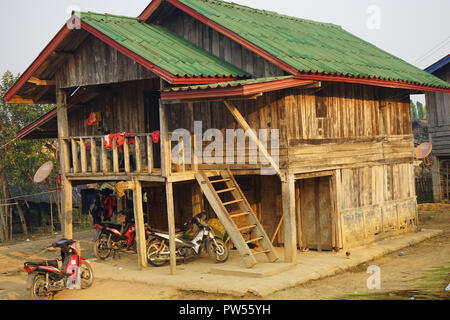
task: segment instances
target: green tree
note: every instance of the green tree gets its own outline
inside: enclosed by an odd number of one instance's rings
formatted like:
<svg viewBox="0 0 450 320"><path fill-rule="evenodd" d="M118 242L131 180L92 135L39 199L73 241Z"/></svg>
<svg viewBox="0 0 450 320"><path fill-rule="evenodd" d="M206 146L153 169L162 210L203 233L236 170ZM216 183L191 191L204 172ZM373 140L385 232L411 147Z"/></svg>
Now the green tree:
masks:
<svg viewBox="0 0 450 320"><path fill-rule="evenodd" d="M9 197L17 195L17 193L30 193L37 190L43 190L35 185L29 179L28 174L32 175L44 162L52 160L56 166L54 154L50 149L46 147L48 140L17 140L17 132L27 125L53 108L53 106L36 104L28 105L11 105L6 103L3 97L16 81L18 77L7 71L2 76L0 80L0 203ZM1 225L6 213L5 207L0 207L0 238L2 238Z"/></svg>
<svg viewBox="0 0 450 320"><path fill-rule="evenodd" d="M424 109L425 109L422 103L418 101L417 101L416 105L417 109L417 114L419 119L425 119L425 113Z"/></svg>
<svg viewBox="0 0 450 320"><path fill-rule="evenodd" d="M410 99L411 112L411 116L413 121L418 119L418 115L417 110L415 103L411 100Z"/></svg>

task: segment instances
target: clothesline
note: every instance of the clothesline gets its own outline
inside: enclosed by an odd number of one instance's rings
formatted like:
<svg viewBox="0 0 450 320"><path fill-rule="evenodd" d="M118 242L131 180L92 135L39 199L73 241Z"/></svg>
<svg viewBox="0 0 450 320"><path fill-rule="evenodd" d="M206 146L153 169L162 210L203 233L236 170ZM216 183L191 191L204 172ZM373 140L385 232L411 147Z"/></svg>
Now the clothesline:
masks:
<svg viewBox="0 0 450 320"><path fill-rule="evenodd" d="M37 196L42 195L53 193L57 192L55 191L47 191L49 192L35 193L37 194L24 195L13 197L5 199L0 199L0 202L3 202L11 200L19 199L24 198Z"/></svg>

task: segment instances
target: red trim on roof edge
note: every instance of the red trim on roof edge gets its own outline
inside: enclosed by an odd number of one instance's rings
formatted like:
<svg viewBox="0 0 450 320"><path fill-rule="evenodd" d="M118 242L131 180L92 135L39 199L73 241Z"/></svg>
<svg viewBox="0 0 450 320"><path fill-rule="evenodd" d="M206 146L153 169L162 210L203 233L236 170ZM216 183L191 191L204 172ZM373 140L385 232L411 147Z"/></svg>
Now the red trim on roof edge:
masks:
<svg viewBox="0 0 450 320"><path fill-rule="evenodd" d="M295 74L297 79L324 81L337 82L354 83L368 85L387 87L399 89L404 89L421 91L438 92L450 93L450 89L441 88L435 87L423 86L404 82L391 80L370 79L364 78L349 77L341 76L331 76L318 74L299 73Z"/></svg>
<svg viewBox="0 0 450 320"><path fill-rule="evenodd" d="M5 102L8 102L16 93L30 78L33 74L39 67L50 55L66 37L70 33L71 29L65 24L62 28L46 47L44 49L34 61L5 95L4 98Z"/></svg>
<svg viewBox="0 0 450 320"><path fill-rule="evenodd" d="M41 117L25 127L18 132L17 133L17 139L21 139L26 135L32 131L37 127L42 124L52 119L52 118L57 116L57 108L55 108L50 111L42 116Z"/></svg>
<svg viewBox="0 0 450 320"><path fill-rule="evenodd" d="M138 19L143 20L141 21L146 21L160 5L162 2L162 0L155 0L150 3L138 17Z"/></svg>
<svg viewBox="0 0 450 320"><path fill-rule="evenodd" d="M291 88L293 87L309 85L316 81L293 79L285 79L283 80L271 81L271 82L242 85L236 87L216 88L185 91L161 92L161 100L165 101L170 100L199 99L214 98L240 96L247 96L260 93Z"/></svg>

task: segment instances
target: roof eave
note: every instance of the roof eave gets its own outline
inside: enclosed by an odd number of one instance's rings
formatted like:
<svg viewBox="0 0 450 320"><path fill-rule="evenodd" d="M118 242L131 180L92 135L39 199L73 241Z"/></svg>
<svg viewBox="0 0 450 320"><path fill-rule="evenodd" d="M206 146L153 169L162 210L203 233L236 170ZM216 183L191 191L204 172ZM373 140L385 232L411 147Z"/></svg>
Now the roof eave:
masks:
<svg viewBox="0 0 450 320"><path fill-rule="evenodd" d="M234 97L244 97L267 92L296 87L312 86L317 83L317 81L293 79L287 79L283 80L280 80L263 83L241 85L233 87L216 88L183 91L161 92L161 101L171 101L176 100L180 101L184 100L201 99L207 100L208 99L218 99L216 98L224 99Z"/></svg>
<svg viewBox="0 0 450 320"><path fill-rule="evenodd" d="M356 77L349 77L334 75L313 74L307 73L302 73L298 72L296 75L296 79L313 80L321 81L340 82L351 83L384 87L399 89L404 89L425 92L439 92L450 93L450 88L433 87L417 84L409 83L400 81L377 79L372 79Z"/></svg>

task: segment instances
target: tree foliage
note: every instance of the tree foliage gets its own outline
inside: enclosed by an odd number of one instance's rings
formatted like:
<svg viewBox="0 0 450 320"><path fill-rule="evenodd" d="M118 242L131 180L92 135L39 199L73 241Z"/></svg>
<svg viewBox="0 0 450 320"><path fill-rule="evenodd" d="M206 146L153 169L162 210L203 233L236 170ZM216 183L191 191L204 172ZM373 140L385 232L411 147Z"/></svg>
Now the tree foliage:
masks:
<svg viewBox="0 0 450 320"><path fill-rule="evenodd" d="M53 161L56 169L55 153L45 145L49 140L16 140L17 132L33 121L53 108L53 106L36 104L28 105L11 105L6 103L3 97L16 81L18 77L7 71L2 75L0 84L0 168L2 175L5 179L11 194L18 190L22 192L30 192L36 189L28 177L28 173L32 175L45 161Z"/></svg>

